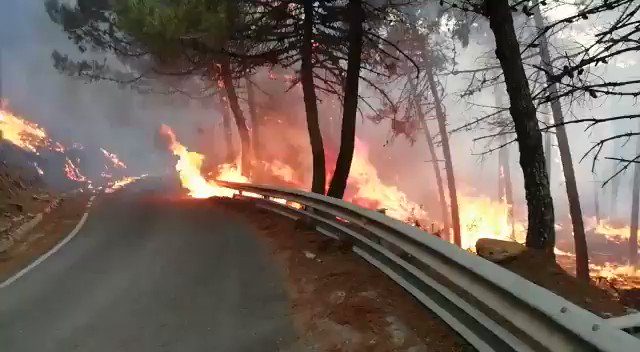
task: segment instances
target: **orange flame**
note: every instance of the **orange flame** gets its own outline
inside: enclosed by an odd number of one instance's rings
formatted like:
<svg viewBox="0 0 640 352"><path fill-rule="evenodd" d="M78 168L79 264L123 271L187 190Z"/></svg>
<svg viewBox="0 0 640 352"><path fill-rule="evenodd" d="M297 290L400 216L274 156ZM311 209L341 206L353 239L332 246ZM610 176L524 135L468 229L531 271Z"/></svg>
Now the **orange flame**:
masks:
<svg viewBox="0 0 640 352"><path fill-rule="evenodd" d="M381 181L378 175L377 170L368 158L368 151L366 145L360 141L356 139L356 146L348 181L349 185L357 190L355 194L346 196L346 200L369 208L384 208L387 215L402 221L413 222L427 219L427 212L418 204L409 200L406 194L398 189L396 186L388 185Z"/></svg>
<svg viewBox="0 0 640 352"><path fill-rule="evenodd" d="M275 160L269 163L265 163L266 169L270 171L274 175L284 181L289 183L293 183L296 181L294 169L290 166L279 161L280 160Z"/></svg>
<svg viewBox="0 0 640 352"><path fill-rule="evenodd" d="M490 238L511 241L523 242L526 231L526 224L515 222L515 236L512 236L512 227L509 218L509 206L504 202L492 200L491 198L484 196L475 197L463 195L459 195L458 199L459 203L459 211L461 231L461 246L465 249L473 249L477 240L481 238Z"/></svg>
<svg viewBox="0 0 640 352"><path fill-rule="evenodd" d="M589 264L591 277L602 277L611 280L618 280L624 282L624 285L615 285L619 288L636 288L640 287L640 269L634 267L629 265L618 265L606 262L603 265Z"/></svg>
<svg viewBox="0 0 640 352"><path fill-rule="evenodd" d="M107 159L111 161L111 162L115 168L126 168L126 165L121 161L119 159L117 155L109 152L103 148L100 148L101 151Z"/></svg>
<svg viewBox="0 0 640 352"><path fill-rule="evenodd" d="M428 219L428 215L423 208L395 186L386 183L381 180L375 167L369 159L366 145L357 140L348 183L348 191L344 199L371 209L384 208L386 214L399 220L414 224ZM487 238L524 242L526 234L526 222L514 221L511 225L510 214L510 206L504 199L494 200L486 196L472 196L467 192L460 192L458 197L461 229L462 248L473 250L478 239ZM189 190L189 195L196 198L207 198L213 196L231 197L238 192L218 185L214 181L205 179L200 170L204 156L190 151L176 140L174 132L164 124L160 131L171 139L169 148L179 159L176 166L183 187ZM601 266L591 264L592 275L622 279L627 282L640 276L640 272L628 267L607 263ZM278 160L267 164L265 169L282 179L303 189L303 185L296 183L296 170ZM241 175L240 169L230 164L220 166L218 179L239 182L250 182L247 178ZM628 238L629 228L616 228L602 221L595 231L612 238ZM300 209L300 204L272 197L272 201ZM575 257L575 255L555 248L555 254L562 256ZM244 192L244 196L259 197L259 195Z"/></svg>
<svg viewBox="0 0 640 352"><path fill-rule="evenodd" d="M594 220L596 226L592 226L595 233L603 235L608 239L612 241L620 243L624 241L628 241L630 237L631 231L630 226L617 227L609 223L609 219L602 219L598 222ZM640 244L640 238L639 241Z"/></svg>
<svg viewBox="0 0 640 352"><path fill-rule="evenodd" d="M49 141L45 130L34 123L30 122L3 109L0 109L0 125L1 139L8 141L24 150L36 153L38 148L46 147L49 143Z"/></svg>
<svg viewBox="0 0 640 352"><path fill-rule="evenodd" d="M143 175L135 177L125 177L113 183L110 187L106 188L105 193L112 193L119 189L120 189L129 184L147 176L146 174Z"/></svg>
<svg viewBox="0 0 640 352"><path fill-rule="evenodd" d="M182 186L189 191L189 196L194 198L225 197L232 197L237 191L217 185L214 180L206 180L201 173L201 168L204 157L203 155L195 152L191 152L183 145L178 142L172 129L168 126L163 124L160 130L161 133L169 138L169 148L178 159L175 167L178 172ZM233 165L225 164L220 167L219 172L218 179L227 181L238 182L248 182L247 178L241 175L240 170Z"/></svg>
<svg viewBox="0 0 640 352"><path fill-rule="evenodd" d="M83 182L87 181L86 177L85 176L81 174L80 170L73 163L69 158L66 158L64 168L66 176L71 180L79 182Z"/></svg>

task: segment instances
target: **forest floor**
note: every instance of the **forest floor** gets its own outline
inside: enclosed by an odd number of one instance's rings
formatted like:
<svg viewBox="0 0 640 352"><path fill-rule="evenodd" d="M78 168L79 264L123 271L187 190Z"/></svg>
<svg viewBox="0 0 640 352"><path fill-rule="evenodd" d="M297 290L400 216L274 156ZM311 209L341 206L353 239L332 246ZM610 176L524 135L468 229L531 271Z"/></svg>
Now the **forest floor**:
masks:
<svg viewBox="0 0 640 352"><path fill-rule="evenodd" d="M55 195L48 192L41 187L41 183L37 180L29 179L13 166L10 166L3 162L0 162L0 235L4 232L8 232L13 227L25 220L32 215L42 211L47 207Z"/></svg>
<svg viewBox="0 0 640 352"><path fill-rule="evenodd" d="M592 312L602 317L626 315L629 311L613 290L601 285L597 285L594 281L587 283L579 281L574 275L563 268L567 263L562 262L576 258L559 256L555 258L544 252L528 249L524 253L512 260L501 265L515 273L563 297L571 302Z"/></svg>
<svg viewBox="0 0 640 352"><path fill-rule="evenodd" d="M282 264L288 277L288 288L293 318L301 337L304 350L323 351L470 351L475 350L440 319L425 308L402 288L384 274L353 253L349 246L313 231L301 229L292 220L255 207L251 203L239 200L221 200L215 201L229 211L231 216L241 216L251 224L269 245L276 257Z"/></svg>

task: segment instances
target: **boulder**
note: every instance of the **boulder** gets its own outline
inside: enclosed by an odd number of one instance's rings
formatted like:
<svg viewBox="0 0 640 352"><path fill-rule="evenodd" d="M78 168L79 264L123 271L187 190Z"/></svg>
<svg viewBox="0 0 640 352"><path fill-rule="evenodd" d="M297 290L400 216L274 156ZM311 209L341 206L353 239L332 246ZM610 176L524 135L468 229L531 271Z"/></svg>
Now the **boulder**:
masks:
<svg viewBox="0 0 640 352"><path fill-rule="evenodd" d="M480 256L490 261L497 263L507 261L513 259L525 251L526 247L521 244L516 242L485 238L481 238L476 243L476 253Z"/></svg>

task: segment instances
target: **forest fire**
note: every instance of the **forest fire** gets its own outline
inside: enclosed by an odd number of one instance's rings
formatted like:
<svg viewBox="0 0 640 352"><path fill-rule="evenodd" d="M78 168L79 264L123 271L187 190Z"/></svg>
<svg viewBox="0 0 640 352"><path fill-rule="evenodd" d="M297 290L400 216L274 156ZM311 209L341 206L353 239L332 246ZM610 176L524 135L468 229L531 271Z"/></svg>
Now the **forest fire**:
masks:
<svg viewBox="0 0 640 352"><path fill-rule="evenodd" d="M4 109L0 109L0 125L1 139L6 140L26 151L37 153L37 149L46 147L49 143L49 139L44 129L40 127L36 124L28 121Z"/></svg>
<svg viewBox="0 0 640 352"><path fill-rule="evenodd" d="M427 230L440 232L443 225L433 219L421 205L410 200L406 193L380 179L377 169L369 159L368 149L365 143L357 141L346 193L344 199L355 204L374 210L384 209L385 214L402 221L427 229L427 224L433 224L438 226ZM462 248L468 250L475 250L475 242L481 238L490 238L515 241L523 243L526 235L526 222L510 219L510 206L504 201L494 200L486 196L471 196L461 192L459 199ZM238 191L219 186L214 179L236 182L250 182L251 180L242 175L239 161L235 164L224 164L218 167L217 174L203 175L201 169L205 156L199 153L190 151L178 141L174 132L169 126L162 125L160 133L168 139L169 150L178 158L175 168L179 175L183 187L189 191L189 196L194 198L231 197ZM622 281L631 287L640 287L639 272L628 266L605 262L590 265L592 276ZM308 186L297 181L296 169L278 160L263 164L265 170L295 188L304 189ZM629 228L617 228L604 221L596 225L594 233L619 242L623 238L628 238ZM573 253L555 249L557 256L576 257ZM298 208L300 204L289 204L283 199L274 199L274 201ZM439 234L444 240L450 240L447 235Z"/></svg>
<svg viewBox="0 0 640 352"><path fill-rule="evenodd" d="M120 189L127 185L147 176L145 173L144 175L133 177L125 177L115 182L105 190L105 193L112 193L119 189Z"/></svg>
<svg viewBox="0 0 640 352"><path fill-rule="evenodd" d="M68 158L66 158L64 169L66 176L71 180L78 182L85 182L87 181L86 177L82 174L76 165Z"/></svg>
<svg viewBox="0 0 640 352"><path fill-rule="evenodd" d="M375 209L385 209L385 213L391 217L404 221L412 223L427 221L427 213L420 205L409 200L406 194L398 189L396 186L386 184L380 180L377 170L369 159L367 146L362 141L356 140L356 147L352 163L348 182L349 186L355 192L347 192L345 200L349 201L364 207Z"/></svg>
<svg viewBox="0 0 640 352"><path fill-rule="evenodd" d="M514 240L518 242L524 242L524 236L526 232L526 225L516 221L513 225L509 218L509 205L502 202L496 201L484 196L476 197L461 195L459 197L461 236L461 244L463 249L474 249L477 240L481 238L491 238L503 240Z"/></svg>
<svg viewBox="0 0 640 352"><path fill-rule="evenodd" d="M384 209L385 214L399 220L426 228L429 223L438 224L438 231L443 227L431 218L422 205L410 200L406 193L394 186L386 183L380 179L377 169L369 159L368 148L362 141L357 141L348 184L345 200L373 210ZM460 206L462 237L462 245L464 249L473 249L478 238L487 237L508 240L514 237L522 242L525 231L525 225L521 223L510 224L507 205L502 202L492 200L487 197L460 196ZM201 169L205 156L195 152L191 152L177 140L175 133L168 125L162 125L160 133L168 139L169 149L179 158L176 167L183 187L188 190L191 197L198 198L206 198L215 196L230 197L238 192L220 186L203 175ZM264 164L266 170L275 176L296 188L305 189L307 185L296 182L295 169L279 160ZM251 182L248 178L241 175L241 169L232 164L223 164L218 169L217 175L209 175L220 180L236 182Z"/></svg>
<svg viewBox="0 0 640 352"><path fill-rule="evenodd" d="M100 148L101 151L107 159L111 161L111 162L115 168L121 168L125 169L126 165L120 160L119 160L118 156L114 154L109 152L103 148Z"/></svg>
<svg viewBox="0 0 640 352"><path fill-rule="evenodd" d="M168 146L172 153L179 158L175 167L178 172L182 186L189 191L189 196L196 198L207 198L216 196L223 197L230 197L238 191L216 185L214 181L205 179L201 172L204 156L196 152L191 152L183 145L177 141L175 134L169 126L163 124L159 132L169 140ZM218 179L235 182L248 182L247 178L241 175L239 168L226 164L219 169Z"/></svg>
<svg viewBox="0 0 640 352"><path fill-rule="evenodd" d="M27 152L39 155L44 151L48 151L61 154L63 162L60 166L65 177L69 180L80 183L85 183L91 186L91 181L83 172L78 165L80 164L80 160L77 156L71 158L66 154L67 150L63 144L49 137L45 129L37 124L15 114L9 111L3 106L0 110L0 140L6 141ZM113 175L107 171L111 168L118 169L125 169L126 165L122 162L116 154L110 152L103 148L99 149L110 164L104 164L105 171L101 172L101 176L104 180L113 178ZM32 164L40 176L45 175L45 172L39 164L33 161ZM84 146L78 143L73 143L73 149L78 150L85 150Z"/></svg>
<svg viewBox="0 0 640 352"><path fill-rule="evenodd" d="M609 240L619 243L626 241L628 241L631 233L631 230L629 226L623 226L617 227L610 223L609 219L602 219L596 222L594 229L594 232L605 236Z"/></svg>

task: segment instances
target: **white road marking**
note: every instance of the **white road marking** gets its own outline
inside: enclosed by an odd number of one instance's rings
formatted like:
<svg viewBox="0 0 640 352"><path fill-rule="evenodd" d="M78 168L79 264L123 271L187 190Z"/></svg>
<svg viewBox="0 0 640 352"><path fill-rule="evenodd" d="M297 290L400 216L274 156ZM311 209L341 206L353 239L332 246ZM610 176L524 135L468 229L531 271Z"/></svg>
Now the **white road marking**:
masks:
<svg viewBox="0 0 640 352"><path fill-rule="evenodd" d="M89 210L96 195L90 197L86 207L86 210L78 223L75 227L64 239L51 249L29 265L12 276L0 284L0 289L6 287L14 282L34 268L60 249L63 246L75 237L86 221L88 216Z"/></svg>

